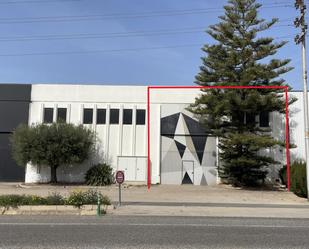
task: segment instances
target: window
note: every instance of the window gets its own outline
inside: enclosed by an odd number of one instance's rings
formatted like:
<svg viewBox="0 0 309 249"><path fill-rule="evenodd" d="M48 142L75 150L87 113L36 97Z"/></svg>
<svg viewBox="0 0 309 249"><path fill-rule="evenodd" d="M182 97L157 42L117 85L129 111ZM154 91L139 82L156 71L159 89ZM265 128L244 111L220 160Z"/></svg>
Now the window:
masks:
<svg viewBox="0 0 309 249"><path fill-rule="evenodd" d="M87 108L84 109L83 118L83 124L92 124L93 122L93 109Z"/></svg>
<svg viewBox="0 0 309 249"><path fill-rule="evenodd" d="M53 123L53 108L44 108L44 113L43 122L46 123Z"/></svg>
<svg viewBox="0 0 309 249"><path fill-rule="evenodd" d="M106 124L106 109L97 109L97 119L96 123L99 124Z"/></svg>
<svg viewBox="0 0 309 249"><path fill-rule="evenodd" d="M57 122L66 122L67 113L67 109L65 108L58 108L57 111Z"/></svg>
<svg viewBox="0 0 309 249"><path fill-rule="evenodd" d="M110 124L119 124L119 109L110 109Z"/></svg>
<svg viewBox="0 0 309 249"><path fill-rule="evenodd" d="M255 114L247 113L246 114L246 124L249 125L255 125L256 123L255 118Z"/></svg>
<svg viewBox="0 0 309 249"><path fill-rule="evenodd" d="M260 127L267 127L271 126L269 124L269 112L265 111L262 111L259 116L259 119Z"/></svg>
<svg viewBox="0 0 309 249"><path fill-rule="evenodd" d="M123 124L132 124L132 109L124 109L123 112Z"/></svg>
<svg viewBox="0 0 309 249"><path fill-rule="evenodd" d="M146 111L142 109L137 109L136 112L136 124L139 125L145 125L145 117Z"/></svg>

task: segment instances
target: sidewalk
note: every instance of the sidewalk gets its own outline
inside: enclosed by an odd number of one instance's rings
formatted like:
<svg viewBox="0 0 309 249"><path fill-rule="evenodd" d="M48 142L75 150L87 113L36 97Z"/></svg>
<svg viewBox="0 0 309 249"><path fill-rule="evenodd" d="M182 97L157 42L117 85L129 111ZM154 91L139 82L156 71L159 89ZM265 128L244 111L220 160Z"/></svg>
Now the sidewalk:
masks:
<svg viewBox="0 0 309 249"><path fill-rule="evenodd" d="M179 186L171 185L153 185L149 191L146 186L138 186L124 185L122 189L122 197L123 205L118 208L118 186L114 185L112 186L96 188L104 194L110 197L117 209L109 208L108 214L113 215L157 215L180 216L211 216L234 217L266 217L289 218L309 218L309 203L306 199L297 197L292 193L286 191L244 190L225 185L209 186L201 186L183 185ZM61 186L39 185L21 185L16 183L10 184L0 183L0 194L32 194L45 196L53 192L57 192L63 195L68 195L72 191L79 189L88 189L88 186Z"/></svg>

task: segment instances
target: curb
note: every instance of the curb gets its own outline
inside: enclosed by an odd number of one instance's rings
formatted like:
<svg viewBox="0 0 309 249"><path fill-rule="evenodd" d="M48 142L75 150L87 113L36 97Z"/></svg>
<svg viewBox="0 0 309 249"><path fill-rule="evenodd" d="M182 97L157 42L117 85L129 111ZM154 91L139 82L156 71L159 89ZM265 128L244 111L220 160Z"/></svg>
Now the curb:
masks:
<svg viewBox="0 0 309 249"><path fill-rule="evenodd" d="M97 206L95 205L85 205L81 208L79 209L73 206L67 205L49 205L51 206L43 205L38 205L34 206L28 205L30 206L19 206L18 208L14 208L10 207L8 210L4 210L4 208L0 208L0 214L5 215L96 215L96 210ZM105 208L101 208L101 210L106 212L114 208L114 207L110 205Z"/></svg>
<svg viewBox="0 0 309 249"><path fill-rule="evenodd" d="M108 212L108 215L119 216L171 216L184 217L182 216L191 217L216 217L259 218L279 218L309 219L308 207L289 208L289 207L284 208L264 207L229 207L197 206L163 206L131 205L126 206L122 206Z"/></svg>

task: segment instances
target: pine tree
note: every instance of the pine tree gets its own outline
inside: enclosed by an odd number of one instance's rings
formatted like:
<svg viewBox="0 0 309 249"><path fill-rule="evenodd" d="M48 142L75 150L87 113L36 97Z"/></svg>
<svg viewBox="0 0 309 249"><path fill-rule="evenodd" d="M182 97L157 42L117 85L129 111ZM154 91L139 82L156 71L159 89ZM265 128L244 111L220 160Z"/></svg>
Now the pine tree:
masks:
<svg viewBox="0 0 309 249"><path fill-rule="evenodd" d="M235 185L253 185L264 182L270 165L277 163L265 152L270 148L282 145L282 143L271 136L269 128L260 128L256 121L259 115L267 115L271 112L279 112L284 113L285 105L282 90L264 89L212 89L210 90L202 90L201 94L189 108L194 113L199 117L206 127L219 137L219 144L221 164L219 171L220 177ZM263 37L262 32L273 26L279 20L275 18L268 22L258 17L258 12L261 5L254 0L229 0L225 8L225 14L219 17L220 22L210 27L207 33L216 40L216 44L203 46L203 51L207 54L202 59L202 65L196 79L197 85L205 86L287 86L284 79L279 76L293 69L288 66L290 59L281 60L273 58L279 48L284 46L286 42L276 42L270 37Z"/></svg>

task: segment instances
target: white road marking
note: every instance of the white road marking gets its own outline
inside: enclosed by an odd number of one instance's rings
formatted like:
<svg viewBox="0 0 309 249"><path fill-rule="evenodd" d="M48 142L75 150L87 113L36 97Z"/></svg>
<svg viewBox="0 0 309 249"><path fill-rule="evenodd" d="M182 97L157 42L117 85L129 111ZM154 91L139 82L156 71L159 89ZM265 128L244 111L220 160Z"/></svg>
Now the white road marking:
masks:
<svg viewBox="0 0 309 249"><path fill-rule="evenodd" d="M165 223L167 224L161 223L154 224L136 223L123 224L119 223L0 223L0 226L140 226L161 227L167 226L174 227L238 227L259 228L304 228L308 229L309 227L309 226L293 225L264 225L246 224L242 225L224 224L175 224Z"/></svg>

